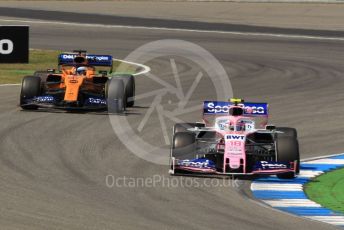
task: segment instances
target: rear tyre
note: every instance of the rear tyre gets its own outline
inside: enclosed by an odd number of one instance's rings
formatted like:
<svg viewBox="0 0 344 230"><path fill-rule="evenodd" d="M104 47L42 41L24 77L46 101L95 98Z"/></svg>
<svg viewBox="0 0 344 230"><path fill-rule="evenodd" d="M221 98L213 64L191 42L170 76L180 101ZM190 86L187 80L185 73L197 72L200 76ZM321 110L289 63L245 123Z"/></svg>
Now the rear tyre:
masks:
<svg viewBox="0 0 344 230"><path fill-rule="evenodd" d="M134 96L135 98L135 80L134 76L130 75L116 75L115 78L122 79L124 83L126 92L127 102L127 107L133 107L135 103Z"/></svg>
<svg viewBox="0 0 344 230"><path fill-rule="evenodd" d="M112 113L118 113L123 112L126 108L126 96L124 83L122 79L112 78L107 81L106 86L106 91L105 95L107 100L108 111Z"/></svg>
<svg viewBox="0 0 344 230"><path fill-rule="evenodd" d="M297 139L297 130L295 128L283 127L278 127L277 126L276 131L284 132L282 133L278 133L277 136L280 137L292 137L296 139Z"/></svg>
<svg viewBox="0 0 344 230"><path fill-rule="evenodd" d="M276 140L277 160L279 162L292 162L296 161L296 175L294 172L290 172L281 174L278 174L277 177L281 179L291 179L295 177L299 172L300 164L299 145L297 139L296 139L292 137L278 137L277 142Z"/></svg>
<svg viewBox="0 0 344 230"><path fill-rule="evenodd" d="M200 123L178 123L174 125L173 130L173 135L180 132L191 132L187 129L198 127L204 127L204 124Z"/></svg>
<svg viewBox="0 0 344 230"><path fill-rule="evenodd" d="M38 106L36 105L26 105L28 99L31 99L37 96L40 96L41 90L41 80L39 77L31 76L27 76L23 78L22 83L20 97L20 105L22 109L27 110L34 110L38 109Z"/></svg>

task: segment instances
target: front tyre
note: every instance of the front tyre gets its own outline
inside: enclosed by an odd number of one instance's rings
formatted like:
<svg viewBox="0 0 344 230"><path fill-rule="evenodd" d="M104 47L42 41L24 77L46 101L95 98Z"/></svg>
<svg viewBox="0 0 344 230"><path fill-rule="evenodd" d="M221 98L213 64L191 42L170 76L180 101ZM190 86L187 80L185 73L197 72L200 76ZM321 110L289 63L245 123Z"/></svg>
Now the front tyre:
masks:
<svg viewBox="0 0 344 230"><path fill-rule="evenodd" d="M181 160L188 159L192 159L195 157L196 147L196 137L194 133L188 132L180 132L173 135L170 157L171 161L170 164L172 170L172 158L175 158Z"/></svg>
<svg viewBox="0 0 344 230"><path fill-rule="evenodd" d="M127 107L133 107L135 103L134 96L135 98L135 79L133 75L115 75L114 78L121 79L122 79L125 87L127 101L126 104Z"/></svg>
<svg viewBox="0 0 344 230"><path fill-rule="evenodd" d="M297 130L295 128L285 127L278 127L277 126L276 131L279 131L283 133L278 133L277 136L280 137L292 137L296 139L297 137Z"/></svg>
<svg viewBox="0 0 344 230"><path fill-rule="evenodd" d="M21 91L20 96L20 105L22 109L27 110L34 110L38 109L38 106L27 103L27 101L34 98L35 97L40 96L41 92L41 81L40 77L30 76L25 76L22 81Z"/></svg>
<svg viewBox="0 0 344 230"><path fill-rule="evenodd" d="M281 174L278 174L277 177L281 179L291 179L296 177L294 176L299 173L300 167L300 163L299 146L298 141L296 138L290 137L278 137L276 143L276 148L277 152L276 156L278 162L295 162L296 160L296 166L295 164L296 170L296 174L294 172L290 172Z"/></svg>
<svg viewBox="0 0 344 230"><path fill-rule="evenodd" d="M123 112L126 108L126 93L124 83L122 79L112 78L107 81L105 93L106 95L108 111L112 113L118 113Z"/></svg>

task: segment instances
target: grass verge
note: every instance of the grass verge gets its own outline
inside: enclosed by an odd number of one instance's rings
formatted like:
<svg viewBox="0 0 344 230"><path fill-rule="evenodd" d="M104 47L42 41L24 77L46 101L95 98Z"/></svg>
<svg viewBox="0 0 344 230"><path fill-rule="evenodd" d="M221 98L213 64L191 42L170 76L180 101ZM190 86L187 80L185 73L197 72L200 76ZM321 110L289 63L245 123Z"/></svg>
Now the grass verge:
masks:
<svg viewBox="0 0 344 230"><path fill-rule="evenodd" d="M57 69L57 58L61 51L43 50L38 50L30 50L29 60L29 64L0 64L0 84L5 84L20 83L23 77L28 75L32 75L36 71L40 70L53 69ZM132 74L136 72L136 66L131 65L117 61L114 61L114 73L127 73Z"/></svg>
<svg viewBox="0 0 344 230"><path fill-rule="evenodd" d="M305 191L308 197L312 200L322 205L323 206L332 210L344 213L344 168L340 168L342 169L335 170L321 175L305 185Z"/></svg>

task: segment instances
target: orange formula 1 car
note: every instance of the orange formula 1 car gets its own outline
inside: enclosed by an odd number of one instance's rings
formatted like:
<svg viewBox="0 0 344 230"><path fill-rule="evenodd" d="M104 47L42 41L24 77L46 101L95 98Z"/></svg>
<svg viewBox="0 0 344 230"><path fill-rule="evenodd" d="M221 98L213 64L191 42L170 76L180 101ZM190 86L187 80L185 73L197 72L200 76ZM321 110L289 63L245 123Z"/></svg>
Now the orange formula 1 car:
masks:
<svg viewBox="0 0 344 230"><path fill-rule="evenodd" d="M72 53L63 53L58 56L58 70L37 71L33 76L27 76L23 78L20 99L20 105L23 110L35 110L39 108L51 108L69 110L111 110L115 112L123 111L128 107L134 106L135 85L134 76L125 74L117 75L111 75L113 66L112 56L108 55L92 55L86 54L86 51L75 51ZM96 67L105 68L109 70L96 70Z"/></svg>

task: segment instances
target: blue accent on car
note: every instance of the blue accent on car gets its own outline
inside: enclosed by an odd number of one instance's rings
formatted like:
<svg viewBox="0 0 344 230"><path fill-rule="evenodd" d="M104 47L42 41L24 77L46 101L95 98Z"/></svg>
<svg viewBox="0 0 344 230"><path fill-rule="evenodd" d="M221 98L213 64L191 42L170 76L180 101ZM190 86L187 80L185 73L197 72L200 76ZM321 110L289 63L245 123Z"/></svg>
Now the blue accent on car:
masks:
<svg viewBox="0 0 344 230"><path fill-rule="evenodd" d="M260 161L256 162L253 168L255 170L275 170L286 169L290 169L290 163L283 162L267 161Z"/></svg>
<svg viewBox="0 0 344 230"><path fill-rule="evenodd" d="M211 169L215 169L215 163L212 161L208 159L204 158L197 158L199 159L194 159L190 160L186 159L187 160L180 160L176 163L180 166L184 166L198 168Z"/></svg>
<svg viewBox="0 0 344 230"><path fill-rule="evenodd" d="M87 60L89 65L96 66L107 66L111 67L113 62L113 57L110 55L97 55L90 54L86 55L86 57ZM73 64L74 62L74 58L79 55L75 54L65 53L63 53L58 56L58 61L59 65L68 64Z"/></svg>
<svg viewBox="0 0 344 230"><path fill-rule="evenodd" d="M93 105L106 106L107 104L107 103L106 99L98 97L90 97L86 99L84 103L84 105L89 106Z"/></svg>
<svg viewBox="0 0 344 230"><path fill-rule="evenodd" d="M224 101L204 101L203 108L203 113L206 115L227 114L228 114L229 110L229 107L234 104L233 103ZM239 103L239 105L243 105L245 107L244 114L244 115L253 116L264 116L268 115L268 104L266 103L261 103L245 102L243 103ZM251 113L249 110L250 108L252 111Z"/></svg>
<svg viewBox="0 0 344 230"><path fill-rule="evenodd" d="M44 95L42 96L38 96L32 99L32 101L40 103L53 103L55 100L56 99L52 96L48 95Z"/></svg>

